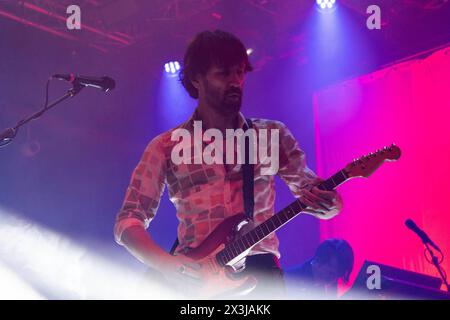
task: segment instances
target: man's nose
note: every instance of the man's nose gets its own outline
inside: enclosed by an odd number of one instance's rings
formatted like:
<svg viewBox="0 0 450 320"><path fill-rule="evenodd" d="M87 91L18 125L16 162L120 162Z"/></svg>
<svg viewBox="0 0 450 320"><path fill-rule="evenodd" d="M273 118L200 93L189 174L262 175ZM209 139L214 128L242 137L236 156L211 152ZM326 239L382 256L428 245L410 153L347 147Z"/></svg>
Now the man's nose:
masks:
<svg viewBox="0 0 450 320"><path fill-rule="evenodd" d="M239 88L241 88L244 80L244 78L242 74L238 72L232 72L230 76L230 86L235 86Z"/></svg>
<svg viewBox="0 0 450 320"><path fill-rule="evenodd" d="M241 93L242 95L242 85L237 83L233 83L228 86L228 90L226 91L230 92L235 93Z"/></svg>

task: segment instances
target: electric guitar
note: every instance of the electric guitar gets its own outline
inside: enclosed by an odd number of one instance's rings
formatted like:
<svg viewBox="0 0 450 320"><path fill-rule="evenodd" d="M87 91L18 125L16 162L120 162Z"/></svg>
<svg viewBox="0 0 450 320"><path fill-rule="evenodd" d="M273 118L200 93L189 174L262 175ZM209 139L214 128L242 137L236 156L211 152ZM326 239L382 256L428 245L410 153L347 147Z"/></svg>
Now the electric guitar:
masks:
<svg viewBox="0 0 450 320"><path fill-rule="evenodd" d="M181 286L191 297L194 295L201 298L212 298L237 294L244 294L252 290L256 284L255 280L248 277L239 277L240 265L253 246L259 243L269 235L283 226L308 207L298 199L265 221L249 231L245 232L243 226L249 222L244 213L232 216L226 219L214 229L202 243L195 248L186 250L184 255L196 262L195 272L201 276L193 281L187 282ZM395 144L350 162L346 167L318 185L319 190L332 190L350 179L358 177L368 177L386 161L394 161L400 158L401 151ZM187 269L182 269L179 273L185 273L188 278Z"/></svg>

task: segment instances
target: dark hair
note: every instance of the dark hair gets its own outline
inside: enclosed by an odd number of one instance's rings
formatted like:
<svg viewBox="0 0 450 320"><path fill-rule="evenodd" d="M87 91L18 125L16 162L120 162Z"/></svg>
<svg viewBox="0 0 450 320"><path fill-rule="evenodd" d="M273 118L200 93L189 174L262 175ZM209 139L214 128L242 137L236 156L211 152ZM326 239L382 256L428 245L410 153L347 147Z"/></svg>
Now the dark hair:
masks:
<svg viewBox="0 0 450 320"><path fill-rule="evenodd" d="M245 46L238 38L230 33L220 30L213 31L204 31L196 35L189 45L185 54L182 69L179 78L182 84L192 98L198 99L198 90L192 85L191 81L199 74L205 74L213 64L227 68L243 62L245 63L245 73L254 70L249 61Z"/></svg>
<svg viewBox="0 0 450 320"><path fill-rule="evenodd" d="M321 263L327 263L333 256L336 257L338 264L338 275L344 282L348 282L351 273L353 268L354 260L354 256L352 248L348 242L342 239L327 239L320 244L316 251L314 259Z"/></svg>

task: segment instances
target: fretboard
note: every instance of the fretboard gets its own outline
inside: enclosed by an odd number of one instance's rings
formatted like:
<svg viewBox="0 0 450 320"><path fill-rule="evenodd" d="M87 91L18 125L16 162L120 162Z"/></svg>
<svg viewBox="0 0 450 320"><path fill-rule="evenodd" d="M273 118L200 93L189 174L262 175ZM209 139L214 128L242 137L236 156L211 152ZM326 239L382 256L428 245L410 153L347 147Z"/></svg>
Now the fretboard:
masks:
<svg viewBox="0 0 450 320"><path fill-rule="evenodd" d="M261 241L273 232L280 228L308 207L297 199L297 200L292 203L250 231L230 243L221 251L216 256L217 261L223 266L241 254ZM318 188L324 190L332 190L347 180L347 176L343 170L342 170L320 184L319 184Z"/></svg>

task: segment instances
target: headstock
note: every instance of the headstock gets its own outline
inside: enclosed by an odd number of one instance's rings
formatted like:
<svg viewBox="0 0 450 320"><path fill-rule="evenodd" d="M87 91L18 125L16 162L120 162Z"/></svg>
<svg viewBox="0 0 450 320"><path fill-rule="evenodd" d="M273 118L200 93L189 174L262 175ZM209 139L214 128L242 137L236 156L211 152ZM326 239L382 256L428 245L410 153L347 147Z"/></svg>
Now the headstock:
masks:
<svg viewBox="0 0 450 320"><path fill-rule="evenodd" d="M348 177L348 178L357 177L367 177L371 175L380 165L386 161L395 161L399 159L401 155L401 151L399 147L393 144L389 147L385 147L374 152L356 159L352 162L347 165L344 170Z"/></svg>

